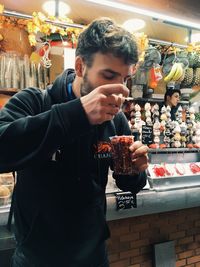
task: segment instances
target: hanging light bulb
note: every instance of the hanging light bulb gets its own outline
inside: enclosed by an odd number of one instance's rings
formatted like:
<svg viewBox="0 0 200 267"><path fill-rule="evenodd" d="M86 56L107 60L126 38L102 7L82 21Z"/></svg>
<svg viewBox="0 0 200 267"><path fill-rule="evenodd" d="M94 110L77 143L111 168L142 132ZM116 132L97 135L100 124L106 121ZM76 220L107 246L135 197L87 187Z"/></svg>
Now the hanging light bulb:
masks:
<svg viewBox="0 0 200 267"><path fill-rule="evenodd" d="M44 4L42 6L43 10L47 13L49 14L47 15L63 17L70 13L71 10L69 5L61 1L57 1L59 0L55 1L50 1L44 2Z"/></svg>
<svg viewBox="0 0 200 267"><path fill-rule="evenodd" d="M125 21L122 26L124 28L127 30L132 33L137 31L145 27L145 25L146 25L144 20L140 19L132 19Z"/></svg>

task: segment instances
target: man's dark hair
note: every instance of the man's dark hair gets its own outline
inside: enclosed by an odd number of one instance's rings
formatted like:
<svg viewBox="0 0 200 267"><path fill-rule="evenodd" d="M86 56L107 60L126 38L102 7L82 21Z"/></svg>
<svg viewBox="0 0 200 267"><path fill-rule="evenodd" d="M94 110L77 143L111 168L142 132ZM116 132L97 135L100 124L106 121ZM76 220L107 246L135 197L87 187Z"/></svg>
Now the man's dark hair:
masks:
<svg viewBox="0 0 200 267"><path fill-rule="evenodd" d="M179 93L179 97L181 94L181 93L179 89L167 89L165 94L164 97L164 101L166 104L167 98L167 96L171 96L170 97L175 93Z"/></svg>
<svg viewBox="0 0 200 267"><path fill-rule="evenodd" d="M92 66L93 56L95 53L99 52L103 54L110 53L117 57L124 59L124 63L129 65L137 63L138 59L138 53L137 46L136 42L131 34L123 28L118 26L115 22L108 18L102 18L93 21L84 31L80 33L76 50L76 56L81 56L87 65Z"/></svg>

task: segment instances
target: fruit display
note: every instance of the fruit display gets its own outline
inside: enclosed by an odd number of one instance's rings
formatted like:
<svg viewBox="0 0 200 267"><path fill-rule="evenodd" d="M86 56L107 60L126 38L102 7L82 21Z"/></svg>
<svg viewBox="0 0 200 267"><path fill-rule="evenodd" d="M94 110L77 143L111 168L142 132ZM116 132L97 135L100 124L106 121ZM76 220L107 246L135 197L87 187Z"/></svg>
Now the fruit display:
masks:
<svg viewBox="0 0 200 267"><path fill-rule="evenodd" d="M162 45L155 47L150 44L148 48L145 49L145 53L142 61L140 61L138 71L141 69L146 72L148 77L147 84L152 90L156 89L160 80L163 80L166 85L173 83L173 84L177 84L182 88L190 88L194 86L200 86L200 55L198 46L196 47L192 47L192 51L190 51L189 46L185 50L184 48L180 49L176 47L172 46L168 47Z"/></svg>
<svg viewBox="0 0 200 267"><path fill-rule="evenodd" d="M139 104L135 104L134 106L133 102L130 106L130 115L129 124L132 131L137 131L139 136L139 140L141 140L142 126L145 125L145 121L142 119L141 114L141 106ZM148 115L151 116L151 113ZM146 114L148 114L147 112Z"/></svg>
<svg viewBox="0 0 200 267"><path fill-rule="evenodd" d="M152 127L152 138L151 142L147 144L150 148L154 149L163 148L200 148L200 123L195 121L195 112L193 107L184 107L183 109L180 104L176 112L175 117L176 121L171 119L171 107L163 105L164 106L159 107L159 105L155 103L153 105L147 102L142 108L139 104L130 104L130 111L129 124L132 131L137 130L139 134L138 137L140 141L147 140L142 138L143 134L142 126L144 125ZM150 131L149 133L149 139L150 137Z"/></svg>
<svg viewBox="0 0 200 267"><path fill-rule="evenodd" d="M196 86L200 85L200 68L196 68L194 71L193 80L192 82L193 86Z"/></svg>
<svg viewBox="0 0 200 267"><path fill-rule="evenodd" d="M150 103L146 102L148 103L145 103L144 109L145 111L145 117L146 119L145 118L146 125L152 126L153 125L151 115L151 107Z"/></svg>
<svg viewBox="0 0 200 267"><path fill-rule="evenodd" d="M182 82L182 86L187 88L188 87L192 85L193 78L194 74L193 76L194 71L193 68L187 68L185 71L185 75L183 80Z"/></svg>
<svg viewBox="0 0 200 267"><path fill-rule="evenodd" d="M154 164L150 164L148 168L148 172L150 177L152 178L156 178L175 177L184 176L199 175L200 173L200 162L194 162L190 163L168 163Z"/></svg>
<svg viewBox="0 0 200 267"><path fill-rule="evenodd" d="M183 77L184 73L184 68L182 63L179 63L175 62L172 67L168 75L166 77L165 75L164 81L167 83L171 81L175 81L175 82L180 80Z"/></svg>

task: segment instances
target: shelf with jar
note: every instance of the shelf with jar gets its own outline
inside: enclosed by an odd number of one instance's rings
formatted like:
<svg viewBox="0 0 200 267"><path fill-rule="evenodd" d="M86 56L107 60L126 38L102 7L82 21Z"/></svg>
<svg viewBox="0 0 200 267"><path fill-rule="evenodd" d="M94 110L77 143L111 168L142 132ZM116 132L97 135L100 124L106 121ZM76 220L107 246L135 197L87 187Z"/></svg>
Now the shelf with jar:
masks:
<svg viewBox="0 0 200 267"><path fill-rule="evenodd" d="M5 208L9 208L10 207L11 199L14 187L14 180L13 175L10 171L9 173L0 173L0 214L2 210L2 212L5 212ZM3 88L5 89L0 89L0 109L7 103L11 96L12 96L18 92L19 90L15 88Z"/></svg>
<svg viewBox="0 0 200 267"><path fill-rule="evenodd" d="M0 209L2 208L9 207L10 203L11 203L11 199L14 187L14 181L13 174L11 173L2 173L4 174L0 174Z"/></svg>

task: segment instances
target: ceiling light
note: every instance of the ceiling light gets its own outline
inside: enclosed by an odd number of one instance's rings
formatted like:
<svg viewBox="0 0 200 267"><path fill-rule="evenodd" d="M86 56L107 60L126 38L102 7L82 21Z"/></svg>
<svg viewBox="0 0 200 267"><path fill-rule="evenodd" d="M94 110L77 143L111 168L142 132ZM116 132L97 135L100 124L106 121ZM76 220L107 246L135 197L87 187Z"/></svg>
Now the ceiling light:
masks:
<svg viewBox="0 0 200 267"><path fill-rule="evenodd" d="M148 16L152 18L160 19L166 22L172 22L173 24L180 25L187 27L189 27L195 29L200 29L200 24L190 21L166 15L166 14L159 13L152 11L135 7L132 5L125 4L114 2L116 1L102 0L86 0L86 1L102 5L109 6L109 7L127 11L130 12Z"/></svg>
<svg viewBox="0 0 200 267"><path fill-rule="evenodd" d="M56 1L46 1L48 2L44 2L44 4L42 6L43 10L47 13L49 14L47 15L55 16L56 12ZM68 14L69 14L71 10L69 5L61 1L58 1L58 15L59 17L63 17Z"/></svg>
<svg viewBox="0 0 200 267"><path fill-rule="evenodd" d="M195 33L191 35L191 39L190 42L192 43L196 43L200 42L200 33ZM185 40L187 43L189 40L189 39L187 36Z"/></svg>
<svg viewBox="0 0 200 267"><path fill-rule="evenodd" d="M124 28L127 30L132 33L137 31L145 27L145 25L146 25L144 20L140 19L132 19L125 21L122 26Z"/></svg>

